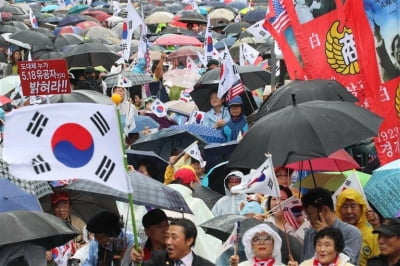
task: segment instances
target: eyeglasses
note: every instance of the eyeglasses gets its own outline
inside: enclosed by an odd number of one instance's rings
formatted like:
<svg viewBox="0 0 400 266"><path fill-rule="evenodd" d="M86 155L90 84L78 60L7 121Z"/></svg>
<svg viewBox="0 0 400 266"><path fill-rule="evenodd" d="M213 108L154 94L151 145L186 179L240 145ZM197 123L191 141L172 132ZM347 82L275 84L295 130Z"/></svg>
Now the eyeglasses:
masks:
<svg viewBox="0 0 400 266"><path fill-rule="evenodd" d="M273 243L273 239L271 235L270 237L269 235L267 236L258 236L253 238L252 241L253 244L262 244L264 243L269 244Z"/></svg>

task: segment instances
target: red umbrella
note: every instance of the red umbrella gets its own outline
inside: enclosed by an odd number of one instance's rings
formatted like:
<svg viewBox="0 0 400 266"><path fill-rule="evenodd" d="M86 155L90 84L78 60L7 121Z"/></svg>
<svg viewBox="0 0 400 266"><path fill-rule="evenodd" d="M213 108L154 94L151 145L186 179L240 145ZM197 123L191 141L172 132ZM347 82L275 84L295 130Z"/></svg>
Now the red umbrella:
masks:
<svg viewBox="0 0 400 266"><path fill-rule="evenodd" d="M157 38L157 39L154 43L154 44L159 45L169 46L170 45L185 45L202 46L203 44L197 38L190 36L174 34L167 34Z"/></svg>
<svg viewBox="0 0 400 266"><path fill-rule="evenodd" d="M352 169L357 169L361 166L356 162L352 156L343 149L341 149L331 154L327 157L322 158L318 158L287 164L286 165L287 168L298 170L308 170L329 171L344 171Z"/></svg>
<svg viewBox="0 0 400 266"><path fill-rule="evenodd" d="M56 35L62 35L68 33L72 33L77 34L79 35L82 31L82 29L78 27L74 26L65 26L63 27L57 28L55 31Z"/></svg>
<svg viewBox="0 0 400 266"><path fill-rule="evenodd" d="M11 102L11 99L5 96L0 96L0 106L4 105Z"/></svg>
<svg viewBox="0 0 400 266"><path fill-rule="evenodd" d="M85 30L89 28L97 26L101 26L100 24L94 21L85 21L81 22L75 25L77 27L83 29L81 30Z"/></svg>
<svg viewBox="0 0 400 266"><path fill-rule="evenodd" d="M187 23L181 22L179 20L181 17L181 15L177 15L171 20L173 21L167 24L170 26L174 27L185 28L186 30L187 26Z"/></svg>
<svg viewBox="0 0 400 266"><path fill-rule="evenodd" d="M95 18L100 21L106 21L107 17L108 18L112 16L110 15L104 11L100 10L92 10L88 11L89 10L85 11L82 14L91 16Z"/></svg>

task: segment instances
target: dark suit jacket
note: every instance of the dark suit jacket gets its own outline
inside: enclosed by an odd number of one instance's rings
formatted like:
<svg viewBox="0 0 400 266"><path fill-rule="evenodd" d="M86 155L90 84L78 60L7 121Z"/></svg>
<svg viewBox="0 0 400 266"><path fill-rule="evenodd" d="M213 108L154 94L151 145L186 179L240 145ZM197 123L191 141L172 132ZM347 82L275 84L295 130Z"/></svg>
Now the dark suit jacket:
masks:
<svg viewBox="0 0 400 266"><path fill-rule="evenodd" d="M164 250L160 251L156 251L152 254L152 258L144 262L143 261L143 266L174 266L174 261L168 258L168 253ZM192 266L215 266L215 264L193 253L193 259Z"/></svg>

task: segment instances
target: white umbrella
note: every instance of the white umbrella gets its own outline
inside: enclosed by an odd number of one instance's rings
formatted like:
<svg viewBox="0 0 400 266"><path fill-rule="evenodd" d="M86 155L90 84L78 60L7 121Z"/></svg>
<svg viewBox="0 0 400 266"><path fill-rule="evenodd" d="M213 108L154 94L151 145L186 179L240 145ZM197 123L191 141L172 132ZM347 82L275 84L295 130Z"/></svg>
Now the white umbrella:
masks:
<svg viewBox="0 0 400 266"><path fill-rule="evenodd" d="M20 79L19 75L10 75L0 79L0 95L5 95L20 86Z"/></svg>

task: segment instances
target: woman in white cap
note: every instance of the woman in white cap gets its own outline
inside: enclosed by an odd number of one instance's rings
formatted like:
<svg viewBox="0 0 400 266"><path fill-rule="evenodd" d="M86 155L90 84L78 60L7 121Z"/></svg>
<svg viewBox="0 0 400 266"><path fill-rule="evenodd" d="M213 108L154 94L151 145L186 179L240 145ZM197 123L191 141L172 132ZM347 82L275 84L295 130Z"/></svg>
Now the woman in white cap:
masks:
<svg viewBox="0 0 400 266"><path fill-rule="evenodd" d="M281 249L282 241L280 237L277 232L268 225L263 223L253 227L247 230L244 234L242 238L242 242L244 246L247 260L239 263L239 256L235 255L230 257L230 266L264 266L283 265L281 261Z"/></svg>

